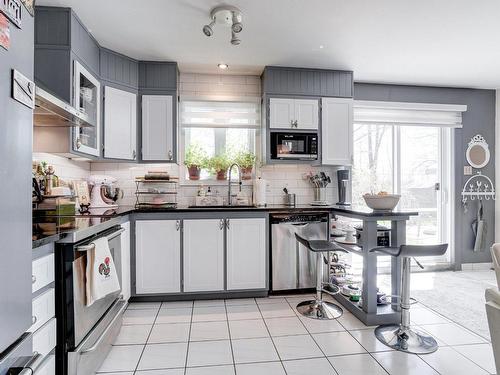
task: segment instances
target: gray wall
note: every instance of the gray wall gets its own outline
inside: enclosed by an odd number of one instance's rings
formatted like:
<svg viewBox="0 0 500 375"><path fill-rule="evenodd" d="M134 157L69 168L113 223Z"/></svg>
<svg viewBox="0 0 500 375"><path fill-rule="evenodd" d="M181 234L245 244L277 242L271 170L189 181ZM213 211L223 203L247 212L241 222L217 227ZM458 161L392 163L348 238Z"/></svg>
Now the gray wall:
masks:
<svg viewBox="0 0 500 375"><path fill-rule="evenodd" d="M495 154L495 90L487 90L412 86L354 83L354 98L360 100L415 102L453 104L462 104L467 105L467 112L463 113L463 128L454 130L454 138L455 148L453 161L455 173L455 216L452 223L455 229L455 264L457 268L463 263L488 262L492 260L489 251L477 253L472 252L474 238L471 228L471 223L475 216L476 205L469 205L469 211L464 213L461 202L461 189L468 177L463 175L463 166L467 165L465 153L470 138L478 133L483 135L490 146L491 158L489 164L481 171L495 181L495 170L494 166ZM491 244L494 240L494 201L485 201L484 208L485 217L488 227L487 243Z"/></svg>
<svg viewBox="0 0 500 375"><path fill-rule="evenodd" d="M33 19L23 7L22 31L10 24L10 49L7 51L0 47L0 216L0 235L2 239L0 250L0 352L20 336L31 324L31 196L31 170L32 148L32 110L11 98L11 70L15 68L30 79L33 80L33 66L34 30Z"/></svg>

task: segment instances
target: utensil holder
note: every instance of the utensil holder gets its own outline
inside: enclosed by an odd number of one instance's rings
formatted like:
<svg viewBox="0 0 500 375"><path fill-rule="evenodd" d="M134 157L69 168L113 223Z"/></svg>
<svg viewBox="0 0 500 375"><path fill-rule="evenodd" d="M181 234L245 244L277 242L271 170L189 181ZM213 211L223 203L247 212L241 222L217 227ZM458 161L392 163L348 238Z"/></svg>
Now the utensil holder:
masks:
<svg viewBox="0 0 500 375"><path fill-rule="evenodd" d="M294 193L288 193L290 194L285 194L284 199L284 204L287 206L295 206L296 204L296 194Z"/></svg>
<svg viewBox="0 0 500 375"><path fill-rule="evenodd" d="M314 190L314 200L317 202L325 202L326 200L326 187L315 187Z"/></svg>

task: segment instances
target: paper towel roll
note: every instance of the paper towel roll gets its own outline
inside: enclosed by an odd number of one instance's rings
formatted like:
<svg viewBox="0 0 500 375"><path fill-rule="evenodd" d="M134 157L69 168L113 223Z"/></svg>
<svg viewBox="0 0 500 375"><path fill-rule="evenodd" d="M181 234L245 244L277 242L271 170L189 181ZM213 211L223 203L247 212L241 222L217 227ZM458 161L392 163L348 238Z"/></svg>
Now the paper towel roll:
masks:
<svg viewBox="0 0 500 375"><path fill-rule="evenodd" d="M266 206L267 204L266 197L267 181L259 177L254 183L253 195L254 205L259 207Z"/></svg>

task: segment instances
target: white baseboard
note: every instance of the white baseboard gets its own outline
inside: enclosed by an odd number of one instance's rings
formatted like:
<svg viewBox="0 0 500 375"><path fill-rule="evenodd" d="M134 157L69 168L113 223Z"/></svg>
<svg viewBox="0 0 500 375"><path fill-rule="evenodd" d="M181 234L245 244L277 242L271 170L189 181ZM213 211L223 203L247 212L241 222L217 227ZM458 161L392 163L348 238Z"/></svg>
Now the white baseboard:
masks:
<svg viewBox="0 0 500 375"><path fill-rule="evenodd" d="M493 266L494 265L490 262L485 262L487 263L465 263L461 265L462 272L463 271L471 271L484 270L488 270L492 268Z"/></svg>

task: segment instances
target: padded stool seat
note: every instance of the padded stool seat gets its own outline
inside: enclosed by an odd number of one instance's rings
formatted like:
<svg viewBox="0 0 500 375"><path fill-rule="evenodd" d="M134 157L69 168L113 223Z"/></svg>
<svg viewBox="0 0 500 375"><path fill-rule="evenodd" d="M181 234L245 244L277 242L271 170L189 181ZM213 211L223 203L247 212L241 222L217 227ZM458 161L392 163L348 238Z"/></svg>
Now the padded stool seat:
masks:
<svg viewBox="0 0 500 375"><path fill-rule="evenodd" d="M346 252L345 250L326 240L310 240L295 234L296 240L312 252L316 253L316 269L317 273L316 290L316 296L315 300L303 301L296 306L298 312L307 317L320 320L335 319L343 315L343 311L337 304L322 300L322 293L325 292L332 295L339 293L340 289L336 286L333 286L328 283L326 285L330 287L329 290L324 290L323 273L324 266L323 257L323 252L341 251Z"/></svg>

